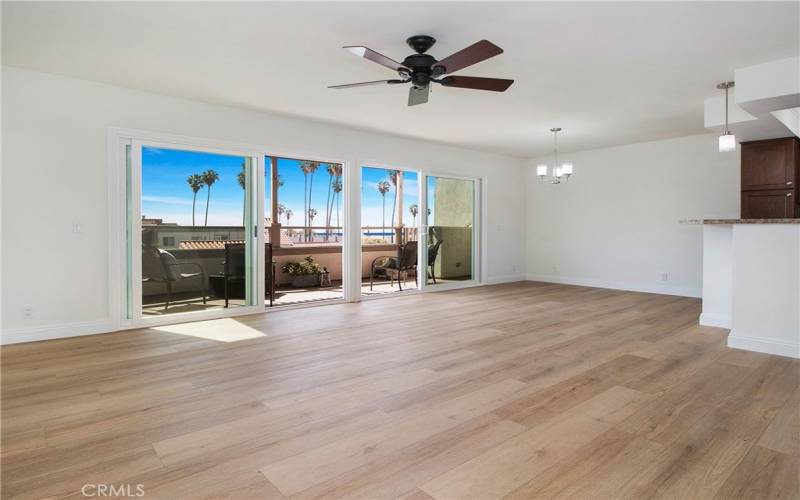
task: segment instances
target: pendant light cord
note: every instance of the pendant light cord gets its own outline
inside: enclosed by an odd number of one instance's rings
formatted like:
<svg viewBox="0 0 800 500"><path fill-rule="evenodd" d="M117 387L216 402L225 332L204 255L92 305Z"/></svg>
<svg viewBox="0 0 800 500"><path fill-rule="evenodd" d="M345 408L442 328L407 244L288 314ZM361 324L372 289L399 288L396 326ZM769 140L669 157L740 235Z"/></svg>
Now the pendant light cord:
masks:
<svg viewBox="0 0 800 500"><path fill-rule="evenodd" d="M727 85L725 88L725 126L726 124L725 134L728 135L730 134L729 129L729 114L728 116L729 111L728 107L729 105L728 103L729 99L728 94L729 88Z"/></svg>
<svg viewBox="0 0 800 500"><path fill-rule="evenodd" d="M558 148L557 135L558 131L554 131L554 173L558 167Z"/></svg>

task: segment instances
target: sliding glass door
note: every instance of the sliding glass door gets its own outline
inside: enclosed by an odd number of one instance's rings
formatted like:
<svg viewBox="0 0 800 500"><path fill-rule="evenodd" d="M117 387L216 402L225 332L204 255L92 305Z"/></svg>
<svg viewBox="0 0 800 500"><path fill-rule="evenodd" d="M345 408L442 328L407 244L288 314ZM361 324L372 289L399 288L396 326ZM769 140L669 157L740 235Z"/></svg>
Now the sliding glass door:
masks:
<svg viewBox="0 0 800 500"><path fill-rule="evenodd" d="M358 300L363 297L472 285L480 282L479 235L480 180L365 164L354 171L342 161L271 155L266 149L218 145L210 141L118 130L108 136L113 141L117 168L110 173L110 184L115 202L112 212L110 307L121 328L151 326L253 313L272 307L328 300Z"/></svg>
<svg viewBox="0 0 800 500"><path fill-rule="evenodd" d="M265 185L266 261L268 305L276 307L329 300L341 300L344 296L344 229L343 196L345 177L343 165L339 162L272 156L265 156Z"/></svg>
<svg viewBox="0 0 800 500"><path fill-rule="evenodd" d="M128 317L134 324L151 322L158 323L158 318L207 317L218 312L263 304L259 297L258 274L259 223L257 216L257 169L260 159L251 155L222 150L189 147L164 143L131 141L127 147L130 154L127 169L127 241Z"/></svg>
<svg viewBox="0 0 800 500"><path fill-rule="evenodd" d="M419 221L419 198L418 173L410 170L366 166L361 168L361 238L362 260L360 268L361 274L361 294L367 296L419 289L418 280L419 258L417 225Z"/></svg>
<svg viewBox="0 0 800 500"><path fill-rule="evenodd" d="M425 188L426 214L424 214L426 247L424 258L426 262L425 283L427 287L441 287L446 285L477 281L477 241L477 218L478 181L474 179L455 178L436 176L426 176Z"/></svg>

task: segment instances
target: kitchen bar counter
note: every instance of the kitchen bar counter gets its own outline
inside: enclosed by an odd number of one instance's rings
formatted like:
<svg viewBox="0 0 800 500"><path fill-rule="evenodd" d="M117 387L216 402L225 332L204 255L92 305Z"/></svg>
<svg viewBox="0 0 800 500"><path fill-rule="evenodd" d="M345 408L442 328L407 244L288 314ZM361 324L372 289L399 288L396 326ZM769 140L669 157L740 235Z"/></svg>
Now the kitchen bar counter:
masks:
<svg viewBox="0 0 800 500"><path fill-rule="evenodd" d="M744 224L800 224L800 218L782 218L780 219L694 219L680 220L679 224L696 225L721 225Z"/></svg>
<svg viewBox="0 0 800 500"><path fill-rule="evenodd" d="M702 313L699 319L700 324L730 329L727 346L736 348L800 358L800 219L703 219L681 223L701 225L703 233L703 268Z"/></svg>

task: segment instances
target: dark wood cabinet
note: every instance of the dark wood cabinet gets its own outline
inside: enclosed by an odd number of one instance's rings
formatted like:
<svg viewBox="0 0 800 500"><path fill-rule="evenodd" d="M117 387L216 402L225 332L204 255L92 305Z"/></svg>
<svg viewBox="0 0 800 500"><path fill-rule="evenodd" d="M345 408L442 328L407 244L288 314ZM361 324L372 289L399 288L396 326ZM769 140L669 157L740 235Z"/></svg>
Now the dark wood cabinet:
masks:
<svg viewBox="0 0 800 500"><path fill-rule="evenodd" d="M789 218L800 217L797 183L800 176L800 142L796 137L755 141L742 143L741 162L741 215L742 219L765 218Z"/></svg>
<svg viewBox="0 0 800 500"><path fill-rule="evenodd" d="M794 190L790 189L785 189L781 190L742 191L741 200L742 218L751 219L792 218L796 217L796 203Z"/></svg>

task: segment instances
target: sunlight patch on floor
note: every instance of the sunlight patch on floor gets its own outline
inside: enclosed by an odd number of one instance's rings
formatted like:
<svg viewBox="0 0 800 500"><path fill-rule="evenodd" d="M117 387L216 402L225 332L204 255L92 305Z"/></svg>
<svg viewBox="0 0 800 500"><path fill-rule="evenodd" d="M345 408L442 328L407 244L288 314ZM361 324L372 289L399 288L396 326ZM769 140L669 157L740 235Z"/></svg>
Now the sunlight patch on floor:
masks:
<svg viewBox="0 0 800 500"><path fill-rule="evenodd" d="M211 340L225 342L232 342L262 337L267 337L265 333L242 323L232 318L219 319L155 327L151 329L174 334L189 336Z"/></svg>

